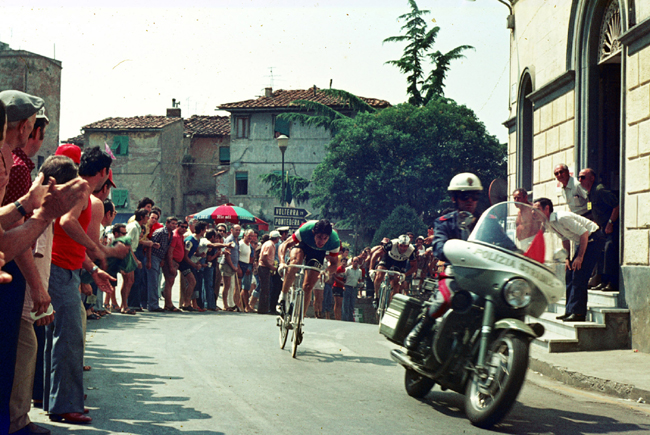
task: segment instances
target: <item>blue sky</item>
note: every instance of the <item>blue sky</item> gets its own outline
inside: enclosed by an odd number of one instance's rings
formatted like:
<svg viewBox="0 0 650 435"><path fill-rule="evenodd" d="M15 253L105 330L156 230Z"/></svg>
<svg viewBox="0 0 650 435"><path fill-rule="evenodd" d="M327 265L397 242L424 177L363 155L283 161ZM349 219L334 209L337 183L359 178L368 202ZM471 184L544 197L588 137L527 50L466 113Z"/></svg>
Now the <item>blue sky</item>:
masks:
<svg viewBox="0 0 650 435"><path fill-rule="evenodd" d="M63 63L60 136L62 140L77 134L83 125L112 116L164 115L173 97L181 101L182 116L225 114L214 110L221 104L255 98L268 86L278 89L304 89L312 86L340 88L365 97L382 98L394 104L407 100L405 77L385 61L400 58L403 46L393 43L381 44L386 37L398 35L403 24L396 17L409 11L407 0L332 0L299 2L284 0L241 0L185 1L181 8L178 1L112 1L109 8L92 6L107 4L91 1L34 1L27 7L16 7L14 2L0 1L0 40L15 49L21 48L59 60ZM475 50L466 52L467 58L453 63L446 85L446 96L472 108L490 132L503 142L507 141L507 130L501 125L508 116L508 79L509 31L506 27L507 8L495 0L418 0L418 7L431 11L428 23L441 27L435 48L444 52L463 44L475 46Z"/></svg>

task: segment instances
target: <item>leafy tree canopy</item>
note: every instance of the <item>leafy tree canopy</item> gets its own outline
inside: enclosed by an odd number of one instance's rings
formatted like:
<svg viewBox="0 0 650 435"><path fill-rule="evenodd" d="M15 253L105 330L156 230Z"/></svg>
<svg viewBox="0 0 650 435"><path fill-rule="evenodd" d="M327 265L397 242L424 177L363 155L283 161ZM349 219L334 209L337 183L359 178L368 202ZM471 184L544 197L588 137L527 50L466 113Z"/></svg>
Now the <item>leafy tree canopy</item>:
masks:
<svg viewBox="0 0 650 435"><path fill-rule="evenodd" d="M376 232L372 242L372 246L378 245L385 236L391 239L395 238L410 231L417 236L418 235L426 236L427 232L427 227L414 209L407 205L398 205L381 224Z"/></svg>
<svg viewBox="0 0 650 435"><path fill-rule="evenodd" d="M363 113L342 123L339 131L328 146L328 153L313 174L311 197L313 205L321 209L323 215L349 224L363 231L376 229L394 208L400 205L408 205L428 222L450 204L446 188L453 175L462 172L473 172L480 178L486 189L492 179L506 176L506 145L499 143L496 137L488 134L483 123L479 121L472 110L443 97L433 97L426 106L419 107L405 103L373 113Z"/></svg>
<svg viewBox="0 0 650 435"><path fill-rule="evenodd" d="M409 97L408 103L418 106L424 105L435 96L444 96L444 81L452 60L464 58L463 51L474 48L468 45L461 45L444 54L439 51L432 52L433 46L440 30L438 26L429 29L424 16L431 12L427 10L420 10L414 0L408 0L412 11L397 18L405 22L401 29L405 34L386 38L383 42L408 42L400 59L385 62L395 66L407 77L407 93ZM430 62L434 67L427 75L424 66Z"/></svg>
<svg viewBox="0 0 650 435"><path fill-rule="evenodd" d="M296 204L306 203L309 199L309 192L307 189L311 181L298 176L290 175L285 171L287 177L285 180L285 199L287 203L290 203L292 198ZM278 199L278 202L282 202L282 179L280 171L260 175L260 179L269 185L267 192L270 195Z"/></svg>

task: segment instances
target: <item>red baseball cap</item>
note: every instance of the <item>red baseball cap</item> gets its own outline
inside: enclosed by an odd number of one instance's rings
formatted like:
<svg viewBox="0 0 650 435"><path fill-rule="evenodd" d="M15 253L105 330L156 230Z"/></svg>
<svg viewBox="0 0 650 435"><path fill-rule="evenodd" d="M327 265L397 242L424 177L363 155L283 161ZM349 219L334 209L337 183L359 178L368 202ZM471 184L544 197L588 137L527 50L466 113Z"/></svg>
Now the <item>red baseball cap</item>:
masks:
<svg viewBox="0 0 650 435"><path fill-rule="evenodd" d="M109 169L108 182L113 186L111 187L115 188L117 187L114 182L113 179L113 173L112 169Z"/></svg>
<svg viewBox="0 0 650 435"><path fill-rule="evenodd" d="M81 150L79 146L72 144L61 144L55 152L55 155L61 155L66 156L73 160L73 162L79 165L81 156Z"/></svg>

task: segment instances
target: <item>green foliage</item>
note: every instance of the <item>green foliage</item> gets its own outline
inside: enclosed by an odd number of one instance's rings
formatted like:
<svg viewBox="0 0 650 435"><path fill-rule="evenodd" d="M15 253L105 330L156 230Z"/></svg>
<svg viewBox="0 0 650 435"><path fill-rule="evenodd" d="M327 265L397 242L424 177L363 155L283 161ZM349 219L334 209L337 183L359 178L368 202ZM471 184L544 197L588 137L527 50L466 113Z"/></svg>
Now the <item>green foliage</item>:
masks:
<svg viewBox="0 0 650 435"><path fill-rule="evenodd" d="M293 122L297 122L307 126L316 127L322 127L333 132L337 131L340 125L349 117L334 109L324 104L318 102L307 100L296 100L291 103L296 106L298 110L310 113L292 112L278 115L278 119L284 119ZM374 108L358 97L346 91L337 89L322 89L318 91L326 95L340 100L340 105L342 109L346 109L355 113L370 112L376 112Z"/></svg>
<svg viewBox="0 0 650 435"><path fill-rule="evenodd" d="M444 96L444 81L452 60L464 58L462 52L473 47L466 45L459 46L444 54L439 51L431 52L440 28L437 26L427 31L428 24L423 17L431 12L427 10L420 10L414 0L408 0L412 11L397 18L406 22L401 29L406 34L386 38L383 42L407 42L402 57L397 60L392 60L385 62L397 67L401 72L407 76L407 93L409 97L408 103L417 106L425 105L435 96ZM424 64L427 57L434 67L425 78L425 69Z"/></svg>
<svg viewBox="0 0 650 435"><path fill-rule="evenodd" d="M420 107L405 103L374 113L361 113L353 120L346 121L328 146L328 154L314 172L312 179L311 199L314 206L322 211L322 215L353 227L362 232L376 230L390 212L400 205L408 205L429 224L450 203L446 187L455 174L466 171L475 173L481 180L486 189L494 178L506 178L506 144L500 144L494 136L488 134L483 123L479 121L472 110L443 97L434 97L427 105Z"/></svg>
<svg viewBox="0 0 650 435"><path fill-rule="evenodd" d="M291 192L290 195L297 205L305 203L309 200L310 194L307 189L311 183L310 180L297 176L291 175L287 175L286 184L286 193ZM264 182L270 185L267 191L268 194L278 199L278 203L282 201L282 178L280 173L271 172L273 173L264 174L259 177ZM287 195L287 203L292 201L290 200Z"/></svg>
<svg viewBox="0 0 650 435"><path fill-rule="evenodd" d="M417 236L421 235L426 237L427 233L427 227L414 209L407 205L400 205L395 208L381 224L376 232L372 242L372 246L378 245L385 236L391 239L395 238L410 231Z"/></svg>

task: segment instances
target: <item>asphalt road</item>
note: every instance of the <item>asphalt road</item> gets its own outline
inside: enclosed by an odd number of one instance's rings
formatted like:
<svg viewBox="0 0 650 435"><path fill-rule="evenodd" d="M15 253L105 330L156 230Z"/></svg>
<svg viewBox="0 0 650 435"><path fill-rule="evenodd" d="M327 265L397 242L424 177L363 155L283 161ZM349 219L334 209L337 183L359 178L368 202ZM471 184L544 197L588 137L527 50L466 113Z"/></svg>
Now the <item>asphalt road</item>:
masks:
<svg viewBox="0 0 650 435"><path fill-rule="evenodd" d="M389 352L393 345L378 334L377 326L306 318L306 334L296 359L291 359L289 342L284 350L280 350L275 317L252 314L207 313L144 313L133 316L115 314L96 321L89 321L86 360L93 370L85 373L86 403L94 420L90 426L77 426L50 422L41 410L33 410L30 415L34 421L51 429L54 434L78 433L189 434L469 434L490 433L471 426L464 416L462 395L436 388L422 401L408 397L403 388L404 370L390 359ZM650 434L650 407L599 396L571 389L529 372L528 380L512 412L494 431L513 434Z"/></svg>

